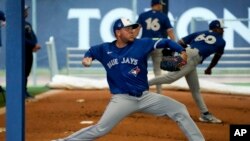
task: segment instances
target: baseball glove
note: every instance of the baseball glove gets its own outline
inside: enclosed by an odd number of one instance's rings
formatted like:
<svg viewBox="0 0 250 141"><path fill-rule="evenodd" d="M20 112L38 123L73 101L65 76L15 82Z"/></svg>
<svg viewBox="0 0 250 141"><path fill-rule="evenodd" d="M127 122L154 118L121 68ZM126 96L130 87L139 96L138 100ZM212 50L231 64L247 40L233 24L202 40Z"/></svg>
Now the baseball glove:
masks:
<svg viewBox="0 0 250 141"><path fill-rule="evenodd" d="M167 71L179 71L181 68L182 67L187 63L181 56L164 56L162 59L160 66L161 69Z"/></svg>

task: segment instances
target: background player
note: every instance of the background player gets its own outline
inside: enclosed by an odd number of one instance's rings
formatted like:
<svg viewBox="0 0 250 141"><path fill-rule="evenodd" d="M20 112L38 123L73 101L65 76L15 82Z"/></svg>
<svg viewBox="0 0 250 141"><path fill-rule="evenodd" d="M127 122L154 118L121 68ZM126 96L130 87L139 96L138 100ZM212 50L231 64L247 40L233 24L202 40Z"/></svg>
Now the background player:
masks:
<svg viewBox="0 0 250 141"><path fill-rule="evenodd" d="M200 89L197 72L196 68L198 64L201 64L206 58L212 54L215 54L210 64L205 71L205 74L212 74L212 68L215 67L224 52L225 45L225 41L223 38L223 34L224 30L221 22L217 20L213 20L209 25L209 31L196 32L185 37L178 41L178 43L185 47L188 55L188 60L186 65L179 71L171 72L149 80L149 85L164 84L164 83L169 84L175 81L184 76L185 76L187 82L191 91L194 100L198 106L201 113L200 121L204 122L217 123L221 123L222 121L214 116L209 112L207 107L200 93ZM188 44L191 47L187 47Z"/></svg>
<svg viewBox="0 0 250 141"><path fill-rule="evenodd" d="M151 10L140 14L138 19L137 22L138 23L140 24L140 27L142 27L142 38L146 37L151 38L165 38L168 36L173 40L175 41L176 39L175 38L174 31L170 23L168 16L162 12L164 3L163 4L162 0L152 0L151 3ZM161 75L160 63L162 59L162 49L156 49L158 50L154 50L150 55L152 60L153 66L153 71L155 76L157 76ZM161 85L157 85L156 88L157 89L157 93L162 93L162 90ZM136 36L137 36L140 30L140 28L138 28L136 32Z"/></svg>
<svg viewBox="0 0 250 141"><path fill-rule="evenodd" d="M28 77L31 71L32 66L33 62L33 52L36 52L41 48L39 44L38 43L37 38L32 28L31 24L27 21L25 20L25 51L25 84L26 88L25 95L26 98L33 98L33 96L28 93L27 89L28 81ZM29 13L28 14L29 6L25 5L25 9L24 14L25 19L27 18Z"/></svg>
<svg viewBox="0 0 250 141"><path fill-rule="evenodd" d="M0 55L1 53L1 49L2 45L1 38L1 27L4 27L6 24L6 18L4 12L0 10ZM0 93L4 93L4 90L0 84Z"/></svg>
<svg viewBox="0 0 250 141"><path fill-rule="evenodd" d="M105 43L91 47L86 53L82 62L84 66L90 66L93 59L95 59L101 62L107 73L107 79L112 96L112 97L106 109L99 122L95 125L84 128L64 139L60 139L57 141L74 141L78 140L87 141L92 141L106 134L124 118L135 112L142 112L160 116L168 116L175 121L176 121L183 132L190 141L205 141L201 133L189 114L184 105L168 97L147 91L149 90L147 79L147 59L150 52L156 48L161 48L168 47L182 54L183 58L186 59L186 54L183 48L176 43L168 39L153 40L149 38L141 39L135 39L133 29L139 26L138 24L132 24L128 19L122 18L116 21L113 26L113 30L117 40L109 43Z"/></svg>

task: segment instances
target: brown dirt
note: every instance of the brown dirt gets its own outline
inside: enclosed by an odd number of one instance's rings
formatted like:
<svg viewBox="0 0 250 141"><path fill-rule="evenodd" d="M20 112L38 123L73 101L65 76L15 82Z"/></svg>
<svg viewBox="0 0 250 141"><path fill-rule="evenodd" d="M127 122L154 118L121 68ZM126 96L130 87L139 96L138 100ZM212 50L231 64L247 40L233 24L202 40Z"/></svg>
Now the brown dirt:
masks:
<svg viewBox="0 0 250 141"><path fill-rule="evenodd" d="M99 119L109 101L110 95L108 90L66 90L64 91L60 91L42 98L40 98L36 101L26 103L26 141L49 141L53 139L64 137L80 129L90 125L80 124L81 121L88 120L94 121L95 124ZM225 122L222 124L214 124L202 123L198 121L199 112L193 101L190 93L186 91L174 91L164 90L164 94L177 100L185 104L189 110L190 114L204 135L207 141L229 141L229 124L250 124L250 96L228 95L205 93L203 93L204 98L211 112L219 118L220 118ZM101 141L166 141L180 141L187 140L181 132L175 122L167 118L137 113L126 118L122 121L108 134L97 141ZM5 126L5 113L0 116L0 128ZM0 135L0 140L5 141L5 134L3 131ZM84 102L76 102L80 99L84 99Z"/></svg>

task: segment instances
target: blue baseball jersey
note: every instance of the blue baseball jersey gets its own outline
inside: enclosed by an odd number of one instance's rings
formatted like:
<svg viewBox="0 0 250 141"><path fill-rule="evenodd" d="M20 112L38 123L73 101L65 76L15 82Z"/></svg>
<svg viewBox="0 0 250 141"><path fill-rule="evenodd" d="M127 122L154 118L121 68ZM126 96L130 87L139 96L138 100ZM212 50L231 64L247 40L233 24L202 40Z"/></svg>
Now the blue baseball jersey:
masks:
<svg viewBox="0 0 250 141"><path fill-rule="evenodd" d="M214 53L224 54L224 49L226 44L225 39L224 41L223 36L217 33L210 31L202 31L200 32L196 32L187 36L181 39L183 40L185 44L189 44L191 47L192 48L197 48L199 51L200 56L202 56L202 61L206 59L209 56Z"/></svg>
<svg viewBox="0 0 250 141"><path fill-rule="evenodd" d="M91 57L101 62L105 69L107 73L107 79L111 93L114 94L134 94L141 93L144 91L149 89L147 75L148 74L147 67L148 54L156 48L161 48L168 47L173 50L180 52L184 50L184 48L180 46L176 43L168 39L155 40L148 38L143 39L135 39L134 42L129 43L126 47L120 48L116 47L115 41L109 43L105 43L91 47L86 53L84 57Z"/></svg>
<svg viewBox="0 0 250 141"><path fill-rule="evenodd" d="M137 21L142 27L142 39L143 37L156 38L166 38L167 36L167 29L172 28L171 24L170 23L169 18L163 13L159 11L151 10L146 12L145 12L139 15L139 17Z"/></svg>

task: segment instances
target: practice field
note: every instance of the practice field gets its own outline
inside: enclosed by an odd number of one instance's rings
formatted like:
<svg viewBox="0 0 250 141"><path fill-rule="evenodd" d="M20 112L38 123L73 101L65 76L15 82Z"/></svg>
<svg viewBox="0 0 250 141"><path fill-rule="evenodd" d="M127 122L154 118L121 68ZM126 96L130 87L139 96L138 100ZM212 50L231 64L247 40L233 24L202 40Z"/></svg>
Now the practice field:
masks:
<svg viewBox="0 0 250 141"><path fill-rule="evenodd" d="M82 128L97 122L102 114L108 102L111 95L110 95L108 90L53 90L38 96L37 100L28 102L26 104L26 141L49 141L53 139L64 137ZM164 90L163 94L173 98L185 104L187 107L191 115L204 135L207 141L229 141L229 124L250 124L250 96L230 95L210 93L203 93L204 98L211 112L224 121L224 124L213 124L203 123L198 121L199 113L198 109L193 100L190 93L187 91L174 91ZM157 117L140 113L133 114L123 120L107 135L97 140L100 141L183 141L187 140L183 134L180 131L176 123L166 117ZM5 114L0 114L0 128L5 127ZM5 141L5 132L0 132L0 140Z"/></svg>

